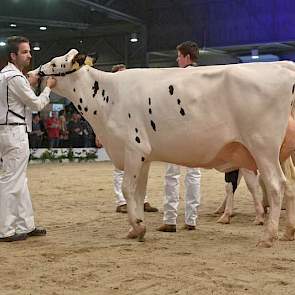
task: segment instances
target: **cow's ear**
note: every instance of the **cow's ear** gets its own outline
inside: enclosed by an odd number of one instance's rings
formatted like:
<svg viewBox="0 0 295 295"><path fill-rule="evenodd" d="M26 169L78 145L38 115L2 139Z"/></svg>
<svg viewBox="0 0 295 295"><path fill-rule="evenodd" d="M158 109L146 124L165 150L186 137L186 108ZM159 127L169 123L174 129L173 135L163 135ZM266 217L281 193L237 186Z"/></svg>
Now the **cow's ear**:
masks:
<svg viewBox="0 0 295 295"><path fill-rule="evenodd" d="M82 53L78 53L73 57L72 62L72 68L77 70L78 69L82 66L85 65L93 66L93 58Z"/></svg>
<svg viewBox="0 0 295 295"><path fill-rule="evenodd" d="M84 62L84 64L89 66L92 67L94 63L94 58L93 58L89 56L87 56Z"/></svg>
<svg viewBox="0 0 295 295"><path fill-rule="evenodd" d="M79 66L77 67L81 67L84 63L85 60L87 56L85 54L81 53L77 53L73 58L72 60L72 64L74 67L76 63Z"/></svg>

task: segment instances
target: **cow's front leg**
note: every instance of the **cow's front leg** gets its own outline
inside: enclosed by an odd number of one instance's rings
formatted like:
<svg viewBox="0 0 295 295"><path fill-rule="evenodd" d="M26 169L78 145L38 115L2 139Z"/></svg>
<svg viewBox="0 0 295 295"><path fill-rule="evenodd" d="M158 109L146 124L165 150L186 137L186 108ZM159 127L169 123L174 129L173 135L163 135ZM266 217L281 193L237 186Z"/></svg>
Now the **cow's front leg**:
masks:
<svg viewBox="0 0 295 295"><path fill-rule="evenodd" d="M144 200L149 167L149 163L143 163L138 156L138 161L133 153L133 155L125 159L125 170L122 188L124 196L127 202L128 217L130 225L132 226L127 236L129 238L138 238L139 241L143 241L146 230L144 223L143 225L144 217Z"/></svg>
<svg viewBox="0 0 295 295"><path fill-rule="evenodd" d="M295 226L295 172L293 162L291 158L291 157L285 161L286 162L281 165L287 180L285 193L284 197L286 209L287 218L286 227L284 234L281 240L288 241L294 240Z"/></svg>
<svg viewBox="0 0 295 295"><path fill-rule="evenodd" d="M286 179L278 162L276 166L270 164L269 162L265 162L261 169L261 175L264 185L265 183L266 192L268 196L269 206L270 204L269 217L266 224L265 234L262 239L259 241L258 246L267 247L272 247L274 240L278 239L278 229L279 221L281 206L281 202L285 189Z"/></svg>

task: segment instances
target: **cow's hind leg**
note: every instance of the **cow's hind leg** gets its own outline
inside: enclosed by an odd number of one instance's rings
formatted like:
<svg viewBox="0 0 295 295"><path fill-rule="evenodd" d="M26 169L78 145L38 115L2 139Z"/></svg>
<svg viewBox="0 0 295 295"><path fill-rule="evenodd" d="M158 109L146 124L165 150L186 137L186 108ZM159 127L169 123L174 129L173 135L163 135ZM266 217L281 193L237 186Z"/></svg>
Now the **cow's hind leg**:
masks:
<svg viewBox="0 0 295 295"><path fill-rule="evenodd" d="M218 219L217 223L229 224L231 216L233 216L234 196L234 194L236 190L241 178L241 173L240 175L239 170L233 170L235 171L225 173L225 178L226 186L225 184L226 196L224 202L225 206L223 215Z"/></svg>
<svg viewBox="0 0 295 295"><path fill-rule="evenodd" d="M281 206L281 202L285 189L286 179L281 168L279 161L277 163L273 163L271 160L275 158L275 156L270 157L267 159L262 156L256 160L259 171L260 169L262 180L265 185L269 203L270 207L269 216L266 224L265 233L262 239L259 241L258 246L267 247L272 247L273 243L278 237L278 229L279 221Z"/></svg>
<svg viewBox="0 0 295 295"><path fill-rule="evenodd" d="M295 172L293 162L290 156L282 165L282 168L286 177L287 180L285 193L284 197L285 201L287 218L286 227L283 237L280 239L287 241L294 240L295 226Z"/></svg>

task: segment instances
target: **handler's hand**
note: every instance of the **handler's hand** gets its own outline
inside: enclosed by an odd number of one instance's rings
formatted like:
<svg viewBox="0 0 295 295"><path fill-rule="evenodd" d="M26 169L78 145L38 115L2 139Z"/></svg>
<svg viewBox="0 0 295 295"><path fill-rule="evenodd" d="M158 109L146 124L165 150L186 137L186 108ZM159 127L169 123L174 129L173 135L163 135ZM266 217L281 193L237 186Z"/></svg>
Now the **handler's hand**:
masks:
<svg viewBox="0 0 295 295"><path fill-rule="evenodd" d="M32 87L36 87L38 83L39 76L35 74L31 73L28 73L27 76L27 78L29 82Z"/></svg>
<svg viewBox="0 0 295 295"><path fill-rule="evenodd" d="M50 88L51 89L55 87L57 83L56 79L54 77L50 76L47 80L46 82L46 86Z"/></svg>

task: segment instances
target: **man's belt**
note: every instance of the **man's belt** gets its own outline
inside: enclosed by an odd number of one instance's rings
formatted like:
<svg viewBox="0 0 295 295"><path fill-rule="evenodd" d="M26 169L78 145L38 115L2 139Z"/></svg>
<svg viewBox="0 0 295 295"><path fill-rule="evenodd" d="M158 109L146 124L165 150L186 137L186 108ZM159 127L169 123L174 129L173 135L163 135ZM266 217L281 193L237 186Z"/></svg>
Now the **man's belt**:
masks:
<svg viewBox="0 0 295 295"><path fill-rule="evenodd" d="M26 123L3 123L5 124L0 124L0 125L4 126L3 125L18 126L23 126L24 125L25 127Z"/></svg>

